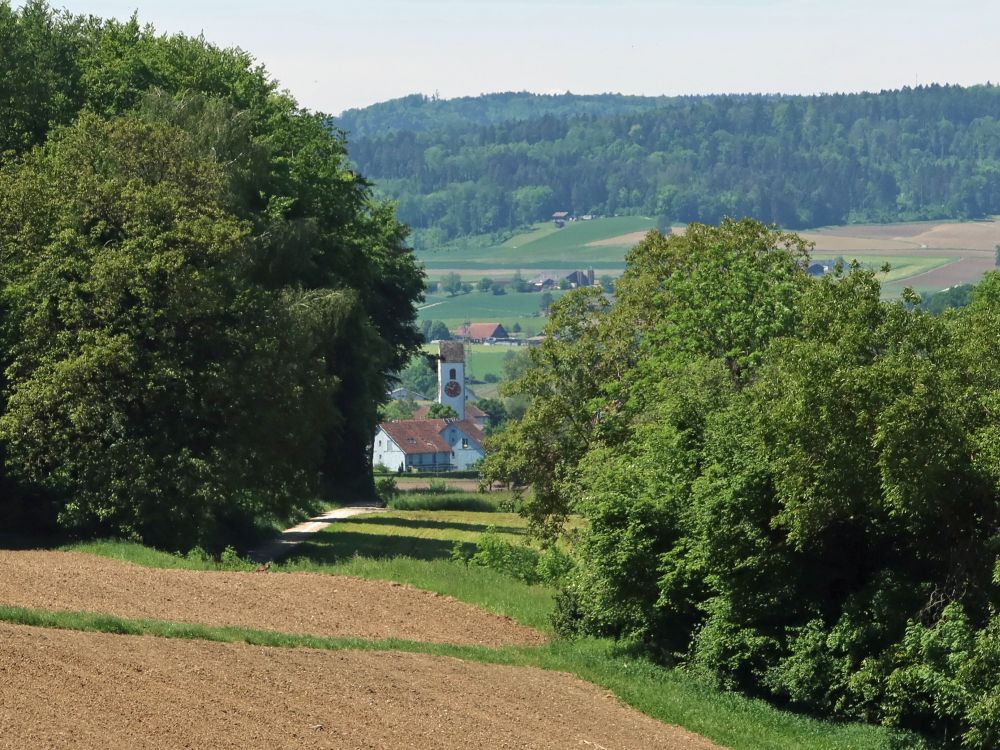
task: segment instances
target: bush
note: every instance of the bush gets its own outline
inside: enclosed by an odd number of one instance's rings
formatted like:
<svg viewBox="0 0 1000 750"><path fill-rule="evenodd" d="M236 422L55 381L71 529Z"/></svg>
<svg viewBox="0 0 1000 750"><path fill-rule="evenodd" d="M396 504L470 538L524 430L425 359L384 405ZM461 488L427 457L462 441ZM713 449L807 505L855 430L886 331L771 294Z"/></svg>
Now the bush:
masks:
<svg viewBox="0 0 1000 750"><path fill-rule="evenodd" d="M477 565L492 569L531 584L538 582L537 566L539 557L538 553L526 546L513 544L500 538L495 527L490 526L477 543L476 551L469 560L469 565Z"/></svg>
<svg viewBox="0 0 1000 750"><path fill-rule="evenodd" d="M539 555L536 567L537 575L541 582L551 585L558 585L567 577L574 567L573 559L554 544L549 546Z"/></svg>
<svg viewBox="0 0 1000 750"><path fill-rule="evenodd" d="M399 493L397 482L395 476L389 475L390 476L380 477L375 480L376 499L382 504L389 506Z"/></svg>

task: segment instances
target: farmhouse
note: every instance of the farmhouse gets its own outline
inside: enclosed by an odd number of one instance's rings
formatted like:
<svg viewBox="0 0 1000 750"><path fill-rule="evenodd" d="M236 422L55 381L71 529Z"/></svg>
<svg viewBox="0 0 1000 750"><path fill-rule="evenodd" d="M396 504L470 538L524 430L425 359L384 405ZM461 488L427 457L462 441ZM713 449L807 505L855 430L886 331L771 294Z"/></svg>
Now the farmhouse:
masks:
<svg viewBox="0 0 1000 750"><path fill-rule="evenodd" d="M558 211L553 213L552 218L554 223L557 228L561 228L564 227L565 223L569 216L569 213L565 211Z"/></svg>
<svg viewBox="0 0 1000 750"><path fill-rule="evenodd" d="M473 323L461 326L456 329L455 334L457 338L464 339L470 343L481 343L486 341L503 340L509 339L509 334L503 326L498 323Z"/></svg>
<svg viewBox="0 0 1000 750"><path fill-rule="evenodd" d="M578 270L566 271L554 271L542 273L530 280L529 284L537 290L542 290L560 286L565 280L571 288L577 288L594 285L595 278L593 268L587 271Z"/></svg>
<svg viewBox="0 0 1000 750"><path fill-rule="evenodd" d="M374 465L382 465L393 471L444 471L469 469L484 457L483 440L483 428L487 415L476 407L466 404L464 347L461 342L439 342L438 371L438 403L451 406L458 415L458 419L426 419L427 407L420 409L413 419L379 423L372 445L372 461Z"/></svg>
<svg viewBox="0 0 1000 750"><path fill-rule="evenodd" d="M382 465L394 471L432 471L436 472L468 469L483 457L484 453L481 443L483 436L481 429L470 421L438 419L405 420L380 424L373 444L373 463Z"/></svg>

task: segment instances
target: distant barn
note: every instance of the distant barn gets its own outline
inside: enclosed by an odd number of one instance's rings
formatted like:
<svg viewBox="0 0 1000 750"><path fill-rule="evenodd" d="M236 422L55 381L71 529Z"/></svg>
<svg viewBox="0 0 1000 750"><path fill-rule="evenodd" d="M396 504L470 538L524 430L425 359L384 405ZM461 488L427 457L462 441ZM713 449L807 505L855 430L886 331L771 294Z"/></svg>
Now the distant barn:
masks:
<svg viewBox="0 0 1000 750"><path fill-rule="evenodd" d="M496 323L472 323L466 326L461 326L455 330L455 334L457 338L464 339L471 343L480 343L488 341L501 340L505 340L509 339L509 332L498 322Z"/></svg>

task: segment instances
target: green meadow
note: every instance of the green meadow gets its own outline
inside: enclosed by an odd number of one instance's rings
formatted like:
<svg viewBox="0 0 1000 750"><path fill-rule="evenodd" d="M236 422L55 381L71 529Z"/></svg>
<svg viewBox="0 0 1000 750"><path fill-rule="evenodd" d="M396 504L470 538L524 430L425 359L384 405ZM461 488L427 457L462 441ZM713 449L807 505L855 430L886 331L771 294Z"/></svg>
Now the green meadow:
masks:
<svg viewBox="0 0 1000 750"><path fill-rule="evenodd" d="M624 266L625 252L638 241L631 238L615 244L590 245L653 229L657 223L653 218L630 216L570 222L559 230L550 222L535 225L531 230L516 236L499 245L478 248L472 240L468 248L457 244L442 250L420 252L418 256L432 274L437 268L467 272L461 275L472 275L481 269L567 269L592 267L596 269L621 270Z"/></svg>
<svg viewBox="0 0 1000 750"><path fill-rule="evenodd" d="M519 324L524 335L535 335L545 326L545 318L540 314L542 293L536 292L517 293L510 291L502 295L495 295L490 292L473 291L452 297L444 294L429 294L418 312L418 321L431 320L442 320L452 331L467 322L500 322L510 333L515 323ZM565 292L554 290L550 292L555 300Z"/></svg>

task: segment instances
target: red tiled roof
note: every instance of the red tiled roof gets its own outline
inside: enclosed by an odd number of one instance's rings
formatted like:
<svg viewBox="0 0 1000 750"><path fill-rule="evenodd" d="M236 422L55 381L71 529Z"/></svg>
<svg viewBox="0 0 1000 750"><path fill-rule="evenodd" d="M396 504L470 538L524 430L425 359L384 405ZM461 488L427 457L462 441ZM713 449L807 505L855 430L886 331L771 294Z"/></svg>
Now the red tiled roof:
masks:
<svg viewBox="0 0 1000 750"><path fill-rule="evenodd" d="M381 423L380 427L399 448L407 455L443 452L451 452L450 444L439 434L448 424L447 420L441 419L419 420L412 419Z"/></svg>
<svg viewBox="0 0 1000 750"><path fill-rule="evenodd" d="M467 326L460 326L456 331L456 335L477 339L502 338L507 338L507 332L500 323L472 323Z"/></svg>
<svg viewBox="0 0 1000 750"><path fill-rule="evenodd" d="M478 443L481 443L484 435L482 428L476 423L468 419L460 421L453 421L449 423L449 426L457 427L468 437L474 440Z"/></svg>

